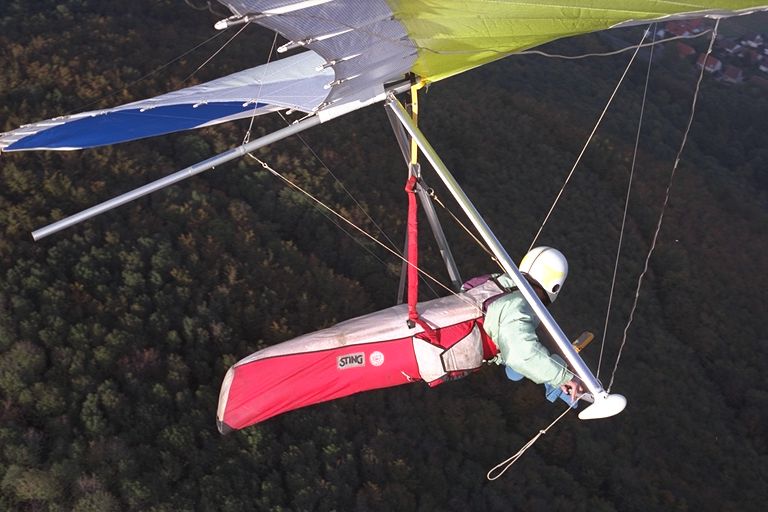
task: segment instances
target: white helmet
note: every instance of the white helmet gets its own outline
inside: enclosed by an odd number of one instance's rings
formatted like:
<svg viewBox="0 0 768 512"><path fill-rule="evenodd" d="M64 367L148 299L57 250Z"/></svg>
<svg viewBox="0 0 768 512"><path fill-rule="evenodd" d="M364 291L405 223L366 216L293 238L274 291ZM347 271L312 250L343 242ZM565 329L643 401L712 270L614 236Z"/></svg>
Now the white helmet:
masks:
<svg viewBox="0 0 768 512"><path fill-rule="evenodd" d="M562 253L556 249L550 247L542 246L533 249L527 253L520 264L519 268L520 272L524 274L541 286L548 296L551 302L554 302L568 274L568 264L566 259Z"/></svg>

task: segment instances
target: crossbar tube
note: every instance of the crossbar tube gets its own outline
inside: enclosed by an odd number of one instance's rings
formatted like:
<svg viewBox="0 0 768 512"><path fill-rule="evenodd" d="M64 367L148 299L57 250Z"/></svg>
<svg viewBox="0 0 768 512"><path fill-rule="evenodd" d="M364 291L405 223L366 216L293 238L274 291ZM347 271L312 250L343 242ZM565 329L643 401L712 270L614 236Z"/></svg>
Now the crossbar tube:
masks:
<svg viewBox="0 0 768 512"><path fill-rule="evenodd" d="M372 94L337 106L331 106L306 119L296 122L284 128L232 149L138 188L65 218L32 232L32 237L36 241L129 202L230 161L241 157L252 151L281 140L295 134L369 105L384 100L387 93L397 94L409 89L411 85L410 79L389 85L386 89L382 88L380 94L373 94L377 91L367 91Z"/></svg>
<svg viewBox="0 0 768 512"><path fill-rule="evenodd" d="M241 157L250 152L283 139L317 125L321 122L317 115L290 125L284 128L232 149L147 184L65 218L32 232L32 237L36 241L139 198L230 161Z"/></svg>

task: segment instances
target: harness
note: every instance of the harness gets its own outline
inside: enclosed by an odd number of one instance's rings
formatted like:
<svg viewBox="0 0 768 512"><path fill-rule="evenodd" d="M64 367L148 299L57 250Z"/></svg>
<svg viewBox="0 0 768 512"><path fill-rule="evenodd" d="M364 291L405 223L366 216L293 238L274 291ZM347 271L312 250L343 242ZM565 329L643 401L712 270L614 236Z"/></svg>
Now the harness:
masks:
<svg viewBox="0 0 768 512"><path fill-rule="evenodd" d="M482 304L482 310L485 315L489 306L497 300L519 289L516 286L508 287L501 285L497 278L500 274L486 274L469 279L462 286L462 291L467 291L491 281L499 288L500 292L484 300Z"/></svg>

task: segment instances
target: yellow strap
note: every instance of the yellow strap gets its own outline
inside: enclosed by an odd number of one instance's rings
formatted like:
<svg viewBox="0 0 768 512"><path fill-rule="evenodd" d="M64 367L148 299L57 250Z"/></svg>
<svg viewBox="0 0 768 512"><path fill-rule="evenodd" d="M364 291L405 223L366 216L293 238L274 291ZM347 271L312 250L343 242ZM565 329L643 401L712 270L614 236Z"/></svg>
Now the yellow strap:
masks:
<svg viewBox="0 0 768 512"><path fill-rule="evenodd" d="M412 118L415 124L418 124L418 92L424 85L423 81L411 86L411 112ZM413 138L411 141L411 156L410 163L415 165L418 161L418 146Z"/></svg>

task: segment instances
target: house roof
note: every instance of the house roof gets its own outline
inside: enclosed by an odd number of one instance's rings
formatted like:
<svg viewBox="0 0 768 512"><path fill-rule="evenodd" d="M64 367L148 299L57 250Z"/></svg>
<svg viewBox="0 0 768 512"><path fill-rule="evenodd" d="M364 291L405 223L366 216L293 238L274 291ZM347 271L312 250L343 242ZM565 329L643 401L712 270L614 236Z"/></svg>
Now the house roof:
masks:
<svg viewBox="0 0 768 512"><path fill-rule="evenodd" d="M723 65L720 60L711 55L707 57L706 54L701 54L697 60L697 65L702 66L706 57L706 70L714 70Z"/></svg>
<svg viewBox="0 0 768 512"><path fill-rule="evenodd" d="M743 72L741 68L734 66L730 65L726 65L723 74L725 79L736 80L741 80L743 77Z"/></svg>
<svg viewBox="0 0 768 512"><path fill-rule="evenodd" d="M695 49L689 45L681 42L678 42L676 45L677 52L680 57L686 57L696 53Z"/></svg>

